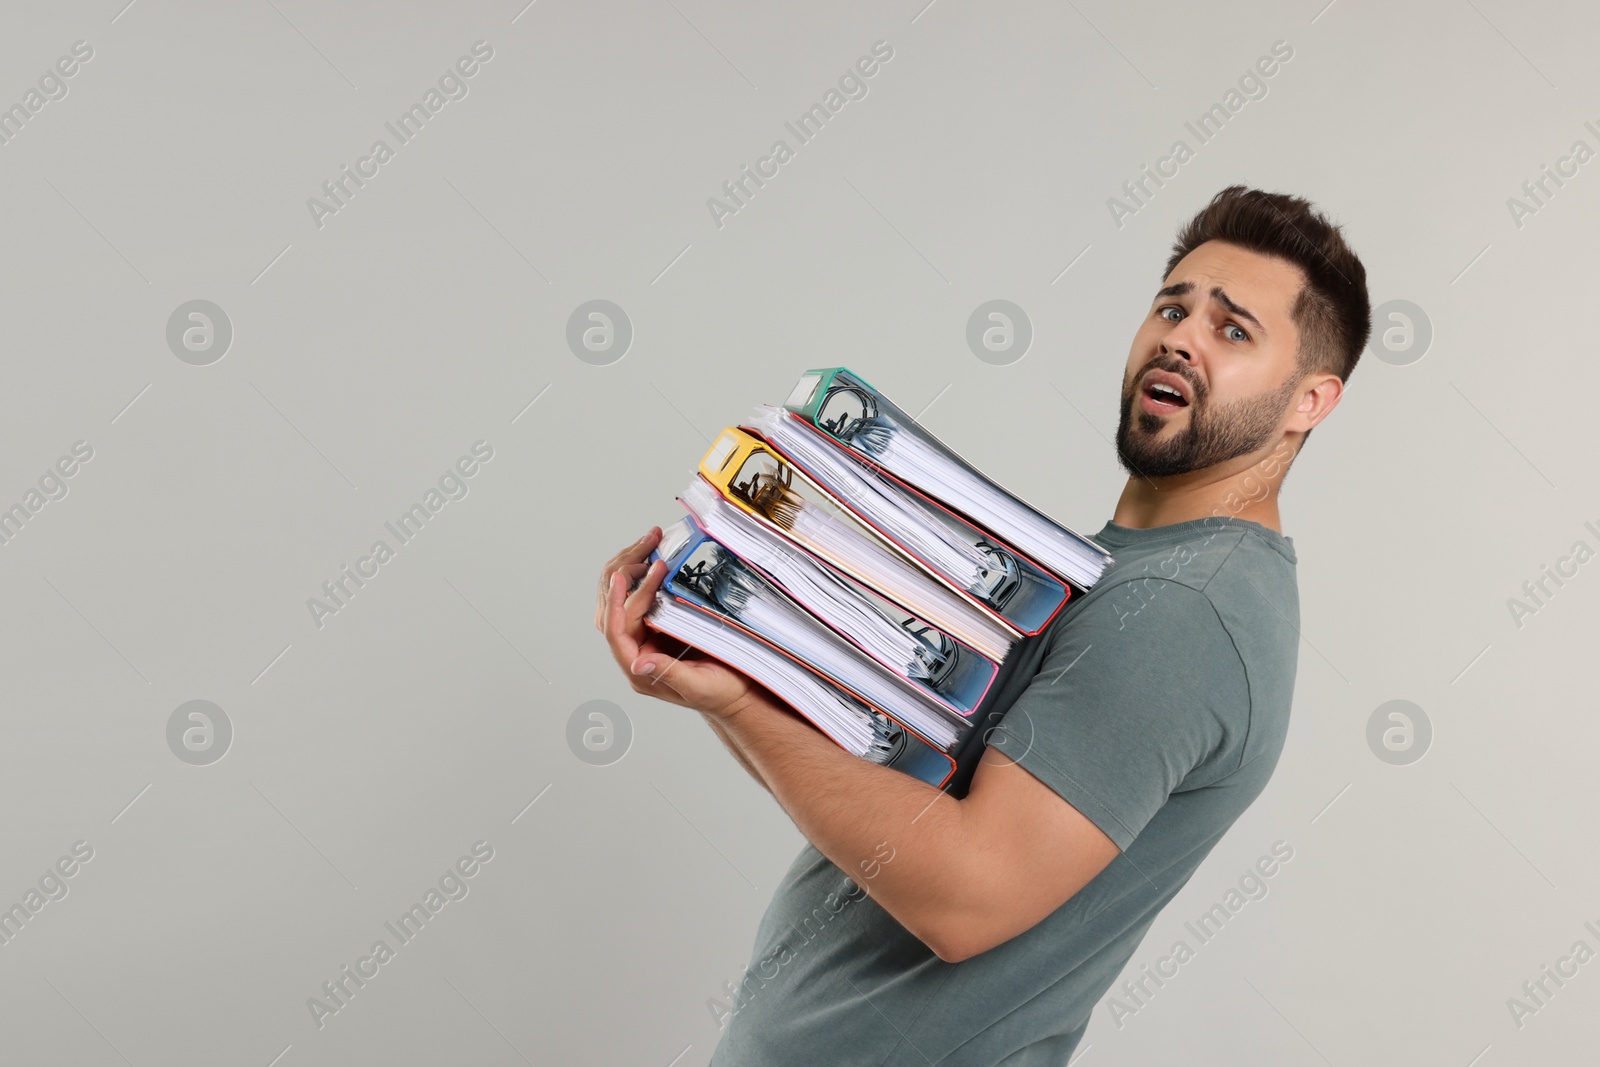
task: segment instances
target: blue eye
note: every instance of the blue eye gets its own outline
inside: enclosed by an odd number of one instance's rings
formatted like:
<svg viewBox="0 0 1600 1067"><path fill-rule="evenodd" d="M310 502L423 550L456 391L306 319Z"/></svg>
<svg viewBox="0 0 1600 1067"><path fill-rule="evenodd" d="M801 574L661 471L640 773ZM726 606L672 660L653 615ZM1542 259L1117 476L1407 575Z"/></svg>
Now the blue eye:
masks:
<svg viewBox="0 0 1600 1067"><path fill-rule="evenodd" d="M1176 322L1181 320L1185 314L1182 308L1176 305L1164 305L1157 309L1158 316L1169 322ZM1236 323L1230 322L1225 325L1225 330L1237 331L1238 336L1228 335L1229 339L1237 343L1248 342L1252 340L1251 335ZM1174 316L1169 316L1167 312L1173 312Z"/></svg>

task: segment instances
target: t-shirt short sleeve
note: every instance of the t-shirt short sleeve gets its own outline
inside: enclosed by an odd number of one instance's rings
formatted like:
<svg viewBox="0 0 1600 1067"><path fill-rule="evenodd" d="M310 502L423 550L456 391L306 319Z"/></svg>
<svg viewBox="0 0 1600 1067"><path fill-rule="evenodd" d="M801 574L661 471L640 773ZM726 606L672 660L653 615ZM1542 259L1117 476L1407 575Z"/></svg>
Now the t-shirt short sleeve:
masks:
<svg viewBox="0 0 1600 1067"><path fill-rule="evenodd" d="M1224 756L1224 749L1244 742L1250 716L1249 691L1243 661L1205 593L1168 579L1142 578L1115 586L1056 619L1041 667L987 741L1057 792L1125 851L1170 795L1199 765Z"/></svg>

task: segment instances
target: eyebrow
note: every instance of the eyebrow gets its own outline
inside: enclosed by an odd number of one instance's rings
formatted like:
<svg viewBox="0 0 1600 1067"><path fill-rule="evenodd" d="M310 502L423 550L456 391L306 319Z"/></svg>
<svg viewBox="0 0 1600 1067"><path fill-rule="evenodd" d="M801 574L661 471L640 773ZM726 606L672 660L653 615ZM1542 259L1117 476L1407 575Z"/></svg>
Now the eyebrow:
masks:
<svg viewBox="0 0 1600 1067"><path fill-rule="evenodd" d="M1261 321L1248 310L1235 302L1219 286L1211 288L1211 296L1231 313L1250 322L1266 337L1267 332ZM1160 289L1156 295L1156 300L1164 297L1186 295L1194 290L1193 282L1182 282Z"/></svg>

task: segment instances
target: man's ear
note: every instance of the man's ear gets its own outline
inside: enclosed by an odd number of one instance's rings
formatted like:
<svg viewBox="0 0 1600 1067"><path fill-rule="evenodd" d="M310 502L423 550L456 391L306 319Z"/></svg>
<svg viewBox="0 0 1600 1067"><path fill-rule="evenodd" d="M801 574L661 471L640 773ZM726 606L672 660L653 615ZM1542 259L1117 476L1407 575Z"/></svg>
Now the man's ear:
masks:
<svg viewBox="0 0 1600 1067"><path fill-rule="evenodd" d="M1289 431L1308 432L1330 414L1342 398L1343 384L1337 375L1330 373L1308 377L1298 392L1298 397L1285 428Z"/></svg>

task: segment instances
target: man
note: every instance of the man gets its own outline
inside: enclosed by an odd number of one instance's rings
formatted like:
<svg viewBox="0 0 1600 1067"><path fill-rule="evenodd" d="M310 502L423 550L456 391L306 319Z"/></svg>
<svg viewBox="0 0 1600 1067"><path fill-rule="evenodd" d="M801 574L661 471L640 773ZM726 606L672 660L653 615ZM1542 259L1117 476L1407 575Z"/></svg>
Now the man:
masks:
<svg viewBox="0 0 1600 1067"><path fill-rule="evenodd" d="M769 790L809 841L762 918L746 978L712 1009L727 1029L711 1062L716 1067L871 1065L875 1067L1062 1067L1080 1041L1094 1006L1129 960L1151 922L1270 779L1286 735L1297 660L1299 613L1293 542L1281 532L1276 498L1289 465L1312 431L1336 406L1371 331L1364 268L1338 231L1303 199L1235 186L1223 190L1179 232L1161 287L1134 338L1123 378L1116 449L1129 477L1109 522L1094 536L1117 560L1091 591L1075 597L1042 636L1019 643L995 706L1008 709L961 798L849 754L742 675L646 631L641 623L665 570L643 562L661 534L657 527L605 566L596 620L635 691L698 710L744 767Z"/></svg>

